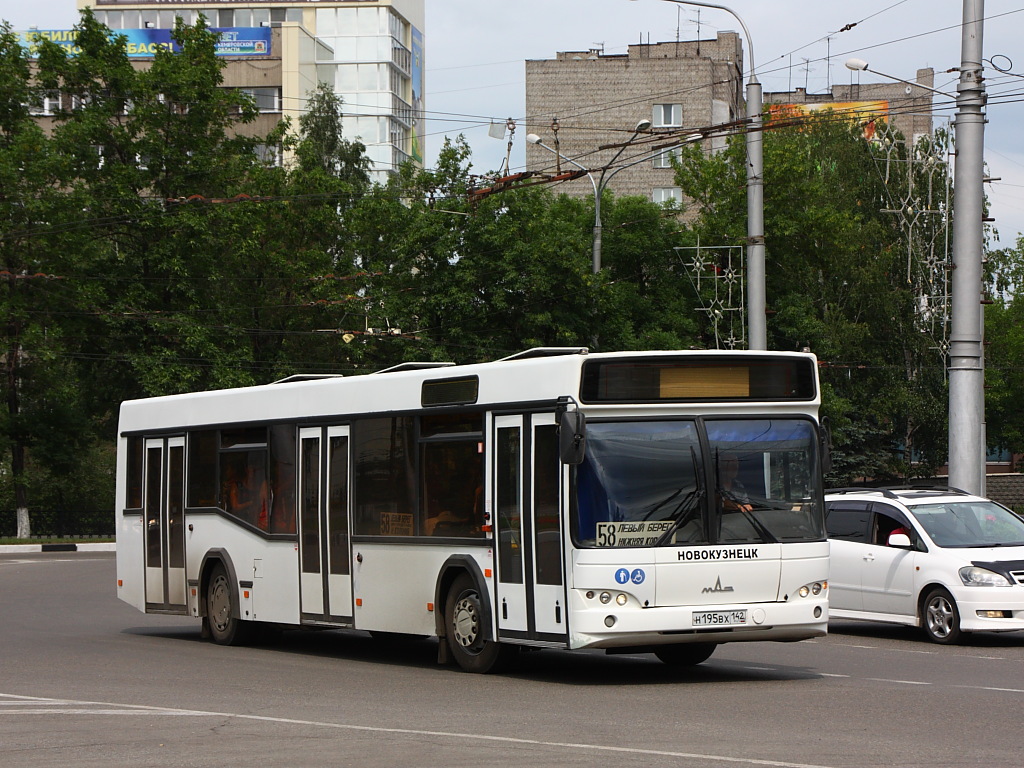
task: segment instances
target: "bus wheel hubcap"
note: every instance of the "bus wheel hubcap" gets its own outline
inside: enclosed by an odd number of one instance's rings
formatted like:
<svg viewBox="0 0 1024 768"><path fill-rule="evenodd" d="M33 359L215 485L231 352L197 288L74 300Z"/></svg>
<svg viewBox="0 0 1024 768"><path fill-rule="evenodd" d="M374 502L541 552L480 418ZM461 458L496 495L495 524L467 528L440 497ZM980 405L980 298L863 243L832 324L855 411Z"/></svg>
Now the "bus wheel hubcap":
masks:
<svg viewBox="0 0 1024 768"><path fill-rule="evenodd" d="M464 597L459 599L455 607L453 619L453 631L455 638L459 645L467 649L474 645L477 640L479 632L479 617L475 601L468 597Z"/></svg>
<svg viewBox="0 0 1024 768"><path fill-rule="evenodd" d="M209 610L210 616L210 620L215 624L217 628L223 630L226 626L230 611L230 601L228 596L227 583L222 579L217 579L211 589Z"/></svg>

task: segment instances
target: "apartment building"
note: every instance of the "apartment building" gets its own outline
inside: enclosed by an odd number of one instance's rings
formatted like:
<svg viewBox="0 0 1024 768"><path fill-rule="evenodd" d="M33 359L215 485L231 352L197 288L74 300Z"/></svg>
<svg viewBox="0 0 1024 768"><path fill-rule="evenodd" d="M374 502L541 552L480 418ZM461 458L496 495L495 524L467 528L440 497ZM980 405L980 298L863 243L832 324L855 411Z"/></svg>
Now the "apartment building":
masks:
<svg viewBox="0 0 1024 768"><path fill-rule="evenodd" d="M621 154L616 164L637 163L616 173L607 185L619 195L643 195L657 202L681 201L681 191L675 186L671 158L673 150L658 151L659 140L646 135L634 137L634 130L640 121L650 121L652 135L700 129L731 122L743 116L743 54L739 34L727 30L708 40L630 45L626 54L606 54L600 50L558 52L554 59L526 61L527 132L536 134L553 149L557 133L558 152L592 170L606 166L627 141L634 140ZM528 170L548 170L554 167L556 157L540 145L527 145L526 161ZM586 178L560 186L560 190L578 196L593 194L593 187Z"/></svg>
<svg viewBox="0 0 1024 768"><path fill-rule="evenodd" d="M304 112L308 95L318 81L330 84L345 103L344 136L349 139L357 139L366 145L375 180L382 182L407 159L422 164L424 127L424 0L205 0L77 0L78 8L92 7L99 21L116 30L170 30L178 16L193 24L201 13L212 27L220 29L268 28L279 31L272 41L280 40L271 57L281 63L268 67L260 63L266 56L234 57L226 85L261 89L256 95L262 109L296 117Z"/></svg>
<svg viewBox="0 0 1024 768"><path fill-rule="evenodd" d="M640 195L657 202L682 201L682 191L675 185L671 157L678 149L658 149L667 143L657 136L696 136L714 127L726 129L703 143L711 152L724 146L725 136L745 115L745 79L741 39L736 32L723 31L715 39L630 45L626 54L609 55L600 50L558 52L554 59L526 61L527 132L539 136L542 144L527 144L526 161L528 171L549 171L577 167L566 160L558 160L551 149L595 173L596 179L614 158L614 166L605 171L604 180L617 195ZM835 85L825 94L812 94L803 89L763 94L769 118L802 115L827 108L865 125L866 136L883 119L912 142L932 132L933 69L918 70L916 83L878 83ZM593 184L585 178L559 186L559 190L575 196L593 195ZM634 130L641 121L650 121L650 128L638 135Z"/></svg>

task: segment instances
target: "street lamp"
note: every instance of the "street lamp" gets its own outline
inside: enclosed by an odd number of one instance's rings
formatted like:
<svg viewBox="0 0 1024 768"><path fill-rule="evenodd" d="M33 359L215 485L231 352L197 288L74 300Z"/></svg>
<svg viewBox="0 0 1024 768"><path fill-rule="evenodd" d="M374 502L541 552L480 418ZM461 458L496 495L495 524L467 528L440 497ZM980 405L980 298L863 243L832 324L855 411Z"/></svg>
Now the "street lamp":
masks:
<svg viewBox="0 0 1024 768"><path fill-rule="evenodd" d="M542 138L536 134L528 134L526 138L527 142L543 148L585 172L592 184L594 193L595 221L593 229L592 262L592 270L595 275L601 270L602 242L601 200L603 192L614 175L619 171L637 164L650 158L646 157L609 171L610 168L626 149L642 133L649 131L652 126L651 120L643 119L636 124L632 136L619 149L610 162L601 169L597 180L591 171L574 160L563 155L555 149L543 143Z"/></svg>
<svg viewBox="0 0 1024 768"><path fill-rule="evenodd" d="M923 84L907 80L871 69L867 61L857 58L851 58L846 60L845 64L846 68L855 71L863 71L872 73L888 79L903 83L907 85L923 89L948 98L953 98L950 94Z"/></svg>
<svg viewBox="0 0 1024 768"><path fill-rule="evenodd" d="M762 88L756 76L753 41L749 31L742 19L734 10L722 5L692 0L661 0L681 5L696 6L725 11L734 17L742 29L747 41L749 56L750 72L746 88L747 214L747 294L748 316L748 348L754 350L767 350L766 313L766 289L763 185Z"/></svg>

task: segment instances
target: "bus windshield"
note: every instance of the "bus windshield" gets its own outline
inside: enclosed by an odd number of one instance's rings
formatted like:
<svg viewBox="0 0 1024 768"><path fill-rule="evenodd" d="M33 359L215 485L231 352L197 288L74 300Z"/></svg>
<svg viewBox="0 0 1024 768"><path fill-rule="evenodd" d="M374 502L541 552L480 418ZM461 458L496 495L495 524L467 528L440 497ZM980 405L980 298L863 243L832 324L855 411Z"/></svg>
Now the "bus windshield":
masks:
<svg viewBox="0 0 1024 768"><path fill-rule="evenodd" d="M816 434L812 421L797 418L592 422L588 426L587 456L576 472L574 532L581 547L623 547L818 541L824 540Z"/></svg>

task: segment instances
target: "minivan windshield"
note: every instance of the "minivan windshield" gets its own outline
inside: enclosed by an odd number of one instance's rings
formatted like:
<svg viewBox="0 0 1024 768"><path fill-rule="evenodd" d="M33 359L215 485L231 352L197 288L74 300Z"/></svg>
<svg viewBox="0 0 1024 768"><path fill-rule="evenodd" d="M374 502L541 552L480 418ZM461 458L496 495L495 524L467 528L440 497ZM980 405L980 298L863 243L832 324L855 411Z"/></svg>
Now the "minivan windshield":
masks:
<svg viewBox="0 0 1024 768"><path fill-rule="evenodd" d="M586 457L576 472L573 531L579 545L595 547L623 547L818 541L824 539L815 424L809 420L796 418L588 422Z"/></svg>
<svg viewBox="0 0 1024 768"><path fill-rule="evenodd" d="M953 548L1024 546L1024 520L1005 508L993 502L980 500L922 504L912 505L911 510L937 547Z"/></svg>

